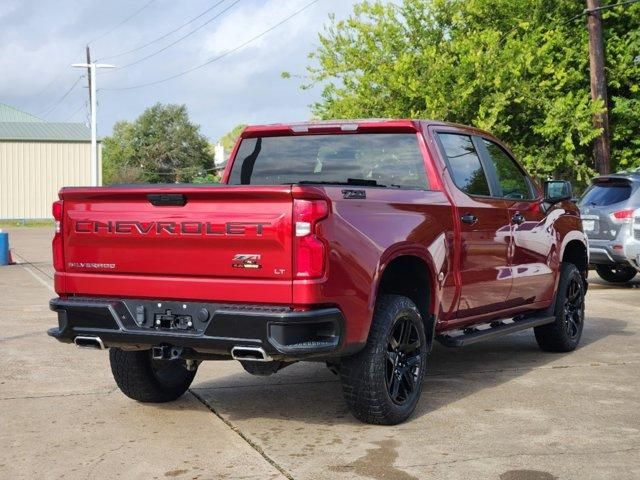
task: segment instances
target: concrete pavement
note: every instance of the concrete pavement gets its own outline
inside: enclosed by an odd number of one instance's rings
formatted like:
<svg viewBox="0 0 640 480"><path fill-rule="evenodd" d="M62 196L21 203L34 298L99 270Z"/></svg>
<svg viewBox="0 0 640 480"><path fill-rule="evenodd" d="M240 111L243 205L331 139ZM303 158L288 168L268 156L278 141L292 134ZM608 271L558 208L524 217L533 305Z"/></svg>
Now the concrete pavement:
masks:
<svg viewBox="0 0 640 480"><path fill-rule="evenodd" d="M114 386L105 352L81 350L50 340L44 332L57 321L46 305L52 294L48 228L11 229L11 243L17 260L32 263L0 268L0 304L4 313L0 339L0 478L281 478L312 479L355 478L400 479L428 478L447 479L486 478L502 480L640 478L640 291L640 280L624 286L607 286L593 275L588 298L588 317L580 349L570 354L550 354L539 351L530 331L458 350L436 347L431 359L421 401L412 420L396 427L368 426L353 420L343 402L338 379L321 364L299 363L267 378L249 376L236 362L209 362L202 365L190 392L174 403L157 406L138 404L124 397Z"/></svg>

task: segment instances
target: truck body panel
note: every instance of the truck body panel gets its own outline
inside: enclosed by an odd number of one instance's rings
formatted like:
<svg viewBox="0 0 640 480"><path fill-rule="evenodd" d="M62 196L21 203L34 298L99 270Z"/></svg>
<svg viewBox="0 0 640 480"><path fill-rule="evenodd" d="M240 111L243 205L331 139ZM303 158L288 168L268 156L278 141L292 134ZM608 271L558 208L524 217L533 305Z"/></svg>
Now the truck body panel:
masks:
<svg viewBox="0 0 640 480"><path fill-rule="evenodd" d="M248 288L256 287L256 297L260 303L291 303L291 232L292 204L290 187L235 188L220 186L172 188L150 186L145 187L101 189L99 196L95 191L83 189L66 189L59 194L65 205L63 224L65 271L57 274L64 293L106 296L118 295L124 289L139 298L177 298L222 301L243 301ZM165 205L154 200L157 196L170 200L177 198L185 205Z"/></svg>
<svg viewBox="0 0 640 480"><path fill-rule="evenodd" d="M540 187L526 175L532 198L513 198L495 195L497 176L491 170L482 142L492 143L509 152L497 139L477 129L444 123L403 120L381 121L365 120L248 127L234 148L220 186L166 185L63 189L60 193L62 217L57 259L65 259L55 276L56 291L62 299L135 299L201 302L205 307L230 304L245 308L279 307L289 312L311 312L322 309L336 309L330 334L340 337L329 354L342 355L362 347L367 340L381 286L388 268L400 259L409 259L425 271L427 281L414 287L416 297L427 302L422 316L434 319L437 334L547 308L552 304L567 238L585 243L576 206L567 201L546 208ZM471 195L457 185L439 135L464 135L477 151L492 191L487 195ZM365 158L367 144L377 139L389 148L388 158L420 156L416 172L393 171ZM323 173L340 152L343 159L333 164L335 169L351 168L344 155L367 166L368 176L335 182L334 173ZM320 253L322 268L320 275L300 275L300 262ZM288 161L299 170L306 162L315 181L292 181ZM321 214L310 222L298 218L301 207L318 208ZM291 345L329 345L307 339L324 335L320 326L305 339ZM293 148L296 144L315 149L307 156ZM250 184L251 175L267 179L267 185ZM420 178L421 186L403 185L411 179ZM262 341L275 341L269 332ZM242 338L242 322L238 322L238 335ZM279 312L283 324L290 318ZM365 150L353 153L354 145ZM401 146L393 153L393 142Z"/></svg>

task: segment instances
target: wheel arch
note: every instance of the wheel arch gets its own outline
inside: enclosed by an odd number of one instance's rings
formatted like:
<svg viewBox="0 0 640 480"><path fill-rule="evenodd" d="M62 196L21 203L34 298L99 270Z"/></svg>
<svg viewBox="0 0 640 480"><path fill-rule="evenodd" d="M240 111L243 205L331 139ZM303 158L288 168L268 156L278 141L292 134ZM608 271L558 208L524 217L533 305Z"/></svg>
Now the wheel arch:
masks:
<svg viewBox="0 0 640 480"><path fill-rule="evenodd" d="M416 305L423 319L429 348L432 346L435 326L435 306L438 298L437 281L434 275L435 269L433 262L428 252L417 249L408 249L396 251L383 257L379 267L372 298L372 312L375 307L375 303L380 295L389 294L403 295L411 299Z"/></svg>
<svg viewBox="0 0 640 480"><path fill-rule="evenodd" d="M560 255L561 262L573 263L585 276L587 271L589 262L589 253L588 246L583 233L578 231L572 231L565 236L563 240Z"/></svg>

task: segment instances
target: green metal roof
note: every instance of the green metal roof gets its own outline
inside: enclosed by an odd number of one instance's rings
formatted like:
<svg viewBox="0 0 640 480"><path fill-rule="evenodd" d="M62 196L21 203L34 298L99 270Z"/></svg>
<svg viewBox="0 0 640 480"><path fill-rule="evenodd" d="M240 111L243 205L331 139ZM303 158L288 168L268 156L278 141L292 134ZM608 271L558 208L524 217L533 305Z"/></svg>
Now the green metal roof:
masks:
<svg viewBox="0 0 640 480"><path fill-rule="evenodd" d="M35 141L85 141L89 142L91 139L90 129L83 123L64 123L36 121L18 122L0 122L0 140Z"/></svg>
<svg viewBox="0 0 640 480"><path fill-rule="evenodd" d="M33 115L29 114L10 106L0 102L0 123L9 122L43 122L43 120Z"/></svg>
<svg viewBox="0 0 640 480"><path fill-rule="evenodd" d="M91 139L90 129L83 123L75 123L47 122L33 115L32 115L0 102L0 141L4 140L25 141L85 141L89 142Z"/></svg>

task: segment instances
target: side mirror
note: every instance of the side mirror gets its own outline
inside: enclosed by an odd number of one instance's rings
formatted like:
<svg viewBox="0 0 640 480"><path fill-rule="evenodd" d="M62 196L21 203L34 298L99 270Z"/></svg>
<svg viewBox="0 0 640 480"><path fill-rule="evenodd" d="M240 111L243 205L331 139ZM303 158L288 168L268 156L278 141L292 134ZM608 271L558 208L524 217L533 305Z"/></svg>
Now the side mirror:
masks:
<svg viewBox="0 0 640 480"><path fill-rule="evenodd" d="M544 182L544 201L553 204L563 201L572 199L573 195L572 186L570 182L562 180L551 180Z"/></svg>

